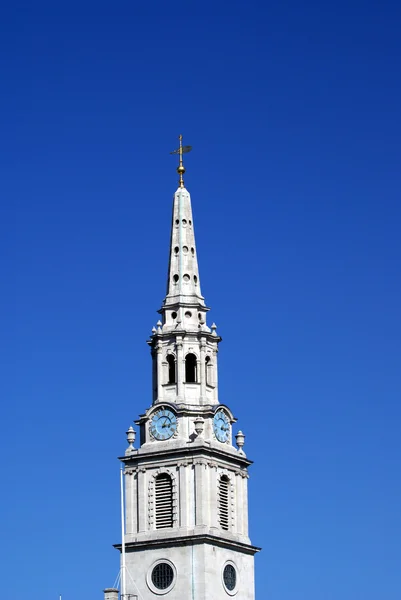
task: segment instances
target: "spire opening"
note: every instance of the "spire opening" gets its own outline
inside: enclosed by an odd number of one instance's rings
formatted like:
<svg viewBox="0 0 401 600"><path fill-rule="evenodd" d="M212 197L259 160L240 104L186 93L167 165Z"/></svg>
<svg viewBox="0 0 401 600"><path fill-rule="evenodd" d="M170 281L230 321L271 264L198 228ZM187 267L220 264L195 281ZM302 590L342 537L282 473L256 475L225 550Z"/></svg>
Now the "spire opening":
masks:
<svg viewBox="0 0 401 600"><path fill-rule="evenodd" d="M168 384L175 384L176 382L176 362L174 356L170 353L168 356L167 354L168 372Z"/></svg>
<svg viewBox="0 0 401 600"><path fill-rule="evenodd" d="M186 383L197 383L197 361L196 356L192 353L188 353L185 358L185 379Z"/></svg>

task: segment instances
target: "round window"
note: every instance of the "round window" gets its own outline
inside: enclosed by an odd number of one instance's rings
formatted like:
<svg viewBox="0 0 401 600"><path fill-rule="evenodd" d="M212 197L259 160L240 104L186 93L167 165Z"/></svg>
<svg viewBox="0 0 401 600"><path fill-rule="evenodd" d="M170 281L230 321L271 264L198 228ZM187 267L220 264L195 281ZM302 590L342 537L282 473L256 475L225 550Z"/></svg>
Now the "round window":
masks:
<svg viewBox="0 0 401 600"><path fill-rule="evenodd" d="M237 575L236 570L233 564L227 563L224 568L223 573L223 581L227 591L232 593L236 589L237 583Z"/></svg>
<svg viewBox="0 0 401 600"><path fill-rule="evenodd" d="M154 567L152 571L151 578L153 585L159 590L164 590L170 587L173 581L174 577L174 572L172 567L168 563L162 562Z"/></svg>
<svg viewBox="0 0 401 600"><path fill-rule="evenodd" d="M170 592L175 586L177 579L177 571L175 565L167 559L159 559L152 564L146 574L146 582L148 587L154 595L160 596L164 596Z"/></svg>

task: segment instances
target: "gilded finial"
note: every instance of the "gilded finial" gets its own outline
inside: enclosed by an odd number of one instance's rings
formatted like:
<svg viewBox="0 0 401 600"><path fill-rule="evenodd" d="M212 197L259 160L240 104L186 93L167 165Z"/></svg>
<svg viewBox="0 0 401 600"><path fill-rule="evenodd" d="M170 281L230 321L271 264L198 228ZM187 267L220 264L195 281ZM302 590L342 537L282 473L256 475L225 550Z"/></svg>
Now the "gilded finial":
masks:
<svg viewBox="0 0 401 600"><path fill-rule="evenodd" d="M172 154L179 154L179 165L177 168L177 172L179 175L179 186L184 189L184 181L183 176L185 172L185 168L183 164L183 154L191 151L193 146L182 146L182 134L179 137L179 148L169 153Z"/></svg>

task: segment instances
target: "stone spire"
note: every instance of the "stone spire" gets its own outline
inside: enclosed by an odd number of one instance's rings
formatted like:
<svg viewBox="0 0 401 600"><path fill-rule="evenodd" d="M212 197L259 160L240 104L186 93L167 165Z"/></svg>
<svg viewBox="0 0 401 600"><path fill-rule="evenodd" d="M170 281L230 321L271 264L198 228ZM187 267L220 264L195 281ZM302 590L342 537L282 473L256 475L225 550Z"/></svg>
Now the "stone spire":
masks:
<svg viewBox="0 0 401 600"><path fill-rule="evenodd" d="M209 310L201 293L190 195L184 184L183 177L185 170L182 159L184 153L190 150L190 146L182 146L182 136L180 136L180 146L173 154L179 154L179 165L177 169L179 176L179 186L174 195L167 286L167 293L159 312L163 317L152 330L152 334L148 343L151 347L153 362L153 403L174 402L178 407L182 404L196 408L218 404L217 365L217 348L221 339L216 332L216 326L209 327L206 322L206 315Z"/></svg>
<svg viewBox="0 0 401 600"><path fill-rule="evenodd" d="M179 176L179 186L174 195L170 243L169 261L166 296L160 311L164 316L164 325L168 327L172 323L176 326L182 325L185 317L186 326L198 328L206 323L205 314L207 310L200 288L200 281L196 249L190 194L184 185L183 177L185 170L183 163L183 154L191 150L190 146L182 146L182 136L180 136L180 147L172 153L179 154L179 165L177 169ZM190 313L193 319L187 319Z"/></svg>
<svg viewBox="0 0 401 600"><path fill-rule="evenodd" d="M183 306L204 304L204 299L201 294L198 264L196 250L190 194L185 188L179 187L174 195L172 220L167 288L167 292L164 305L178 304Z"/></svg>

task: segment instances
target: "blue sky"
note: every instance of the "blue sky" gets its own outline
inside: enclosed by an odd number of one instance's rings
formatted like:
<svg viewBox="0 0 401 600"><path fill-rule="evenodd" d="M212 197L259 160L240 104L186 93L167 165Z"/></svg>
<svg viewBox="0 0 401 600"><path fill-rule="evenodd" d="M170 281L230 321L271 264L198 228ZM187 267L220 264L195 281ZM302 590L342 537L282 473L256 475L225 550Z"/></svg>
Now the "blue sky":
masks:
<svg viewBox="0 0 401 600"><path fill-rule="evenodd" d="M287 2L270 4L167 5L159 2L133 8L131 3L13 4L2 8L0 31L2 92L0 98L1 155L0 210L2 344L1 348L2 456L1 551L3 596L36 600L102 598L102 589L115 583L119 557L111 545L119 540L119 465L116 458L125 448L125 430L151 402L150 357L146 341L165 293L171 202L176 186L175 159L169 155L181 131L193 150L187 161L186 183L192 197L202 289L223 338L220 351L220 399L231 406L246 437L246 452L253 461L250 483L251 542L264 548L256 558L257 600L399 600L401 596L400 367L401 352L400 137L400 10L397 2Z"/></svg>

